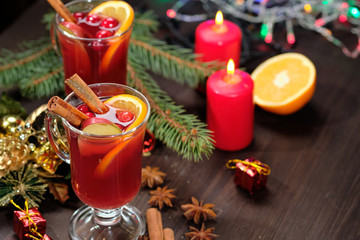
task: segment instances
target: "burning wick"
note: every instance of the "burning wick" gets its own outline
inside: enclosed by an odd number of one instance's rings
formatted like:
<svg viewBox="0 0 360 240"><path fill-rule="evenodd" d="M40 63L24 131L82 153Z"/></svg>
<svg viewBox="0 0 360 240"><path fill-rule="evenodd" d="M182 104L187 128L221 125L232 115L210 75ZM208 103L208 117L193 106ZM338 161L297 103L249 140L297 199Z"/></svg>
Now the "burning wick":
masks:
<svg viewBox="0 0 360 240"><path fill-rule="evenodd" d="M227 73L224 77L224 81L229 84L233 84L238 82L240 81L240 77L238 75L234 74L235 72L235 65L233 59L229 59L228 63L227 64Z"/></svg>
<svg viewBox="0 0 360 240"><path fill-rule="evenodd" d="M217 11L215 18L215 23L218 25L222 25L223 23L223 15L221 11Z"/></svg>

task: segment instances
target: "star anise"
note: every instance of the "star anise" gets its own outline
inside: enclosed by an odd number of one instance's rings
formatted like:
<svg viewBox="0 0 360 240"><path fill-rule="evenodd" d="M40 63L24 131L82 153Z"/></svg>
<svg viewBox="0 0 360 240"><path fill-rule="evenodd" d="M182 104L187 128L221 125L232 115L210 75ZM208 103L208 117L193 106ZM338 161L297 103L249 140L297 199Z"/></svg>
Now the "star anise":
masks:
<svg viewBox="0 0 360 240"><path fill-rule="evenodd" d="M147 166L144 168L142 168L142 179L141 181L142 187L149 186L147 187L152 188L155 186L162 184L166 175L164 172L159 171L159 168L157 167L153 167Z"/></svg>
<svg viewBox="0 0 360 240"><path fill-rule="evenodd" d="M216 205L209 203L203 204L203 201L200 201L200 204L199 201L194 197L191 198L192 204L187 204L181 205L181 209L184 211L184 215L187 220L193 219L196 224L200 223L200 219L201 217L204 221L209 220L216 218L216 214L215 213L212 209Z"/></svg>
<svg viewBox="0 0 360 240"><path fill-rule="evenodd" d="M203 223L201 228L199 231L197 228L190 226L190 232L186 233L185 236L187 239L194 240L212 240L218 237L218 235L214 234L215 229L214 227L206 229L204 223Z"/></svg>
<svg viewBox="0 0 360 240"><path fill-rule="evenodd" d="M152 195L148 203L149 204L153 206L158 206L160 210L161 209L162 209L164 205L166 205L172 207L171 199L175 198L176 196L173 194L171 193L175 191L175 189L168 189L167 185L163 188L159 187L158 186L156 190L150 191L151 196Z"/></svg>

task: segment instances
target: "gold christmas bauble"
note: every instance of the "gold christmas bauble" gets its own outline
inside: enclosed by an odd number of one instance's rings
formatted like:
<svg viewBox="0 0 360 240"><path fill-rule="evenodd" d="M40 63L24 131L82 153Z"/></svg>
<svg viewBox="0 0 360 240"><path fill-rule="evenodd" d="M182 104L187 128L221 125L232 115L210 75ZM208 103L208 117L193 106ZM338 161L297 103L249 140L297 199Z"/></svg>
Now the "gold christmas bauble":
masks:
<svg viewBox="0 0 360 240"><path fill-rule="evenodd" d="M17 132L19 127L23 127L25 124L25 123L22 119L17 116L9 115L5 116L1 119L1 127L4 132L8 134L13 134Z"/></svg>

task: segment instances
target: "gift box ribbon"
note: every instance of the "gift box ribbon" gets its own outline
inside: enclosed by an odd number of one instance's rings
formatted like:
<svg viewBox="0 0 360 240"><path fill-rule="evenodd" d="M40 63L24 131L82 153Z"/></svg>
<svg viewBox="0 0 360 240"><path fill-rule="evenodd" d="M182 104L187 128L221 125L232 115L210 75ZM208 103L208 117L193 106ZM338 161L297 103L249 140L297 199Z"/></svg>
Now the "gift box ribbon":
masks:
<svg viewBox="0 0 360 240"><path fill-rule="evenodd" d="M247 167L245 170L245 172L247 168L252 167L256 169L259 174L264 175L269 175L271 171L270 167L268 165L264 164L259 161L249 161L237 159L232 159L234 160L229 160L226 164L227 168L231 169L235 169L237 168L237 164L240 163Z"/></svg>
<svg viewBox="0 0 360 240"><path fill-rule="evenodd" d="M35 215L39 215L41 213L29 213L28 202L28 201L26 198L24 203L25 209L23 209L19 206L12 200L9 201L17 208L25 214L26 215L18 219L20 220L20 221L26 218L29 221L27 222L32 223L32 226L29 224L29 229L32 234L35 234L33 235L29 234L29 238L30 237L36 240L40 240L44 239L44 235L43 237L42 234L37 231L37 226L36 224L31 217L31 216ZM38 236L33 236L36 235Z"/></svg>

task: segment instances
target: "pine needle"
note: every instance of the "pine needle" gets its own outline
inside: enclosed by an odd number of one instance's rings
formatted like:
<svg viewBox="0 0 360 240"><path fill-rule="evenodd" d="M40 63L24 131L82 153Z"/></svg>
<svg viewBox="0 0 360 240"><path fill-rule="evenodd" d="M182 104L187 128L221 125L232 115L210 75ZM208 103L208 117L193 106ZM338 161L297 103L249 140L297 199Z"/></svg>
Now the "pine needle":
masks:
<svg viewBox="0 0 360 240"><path fill-rule="evenodd" d="M159 26L159 22L155 19L157 18L154 12L150 10L143 13L140 13L136 12L135 14L134 25L132 35L135 36L151 36L153 32L157 31Z"/></svg>
<svg viewBox="0 0 360 240"><path fill-rule="evenodd" d="M207 77L220 68L219 64L213 63L203 63L195 61L195 56L191 49L182 48L175 45L168 45L164 42L150 37L142 36L135 36L131 38L129 50L130 54L135 56L142 61L141 64L146 68L169 79L171 79L182 84L186 84L192 87L198 87L200 83L203 85Z"/></svg>
<svg viewBox="0 0 360 240"><path fill-rule="evenodd" d="M141 65L136 58L130 57L127 69L128 71L128 84L142 92L149 101L151 108L151 115L148 122L148 129L154 133L155 138L159 140L180 154L187 160L193 160L196 162L200 160L204 157L208 158L211 154L214 148L214 145L210 136L211 132L206 129L206 125L198 119L195 115L189 114L185 114L185 110L180 106L176 105L170 97L162 90Z"/></svg>

